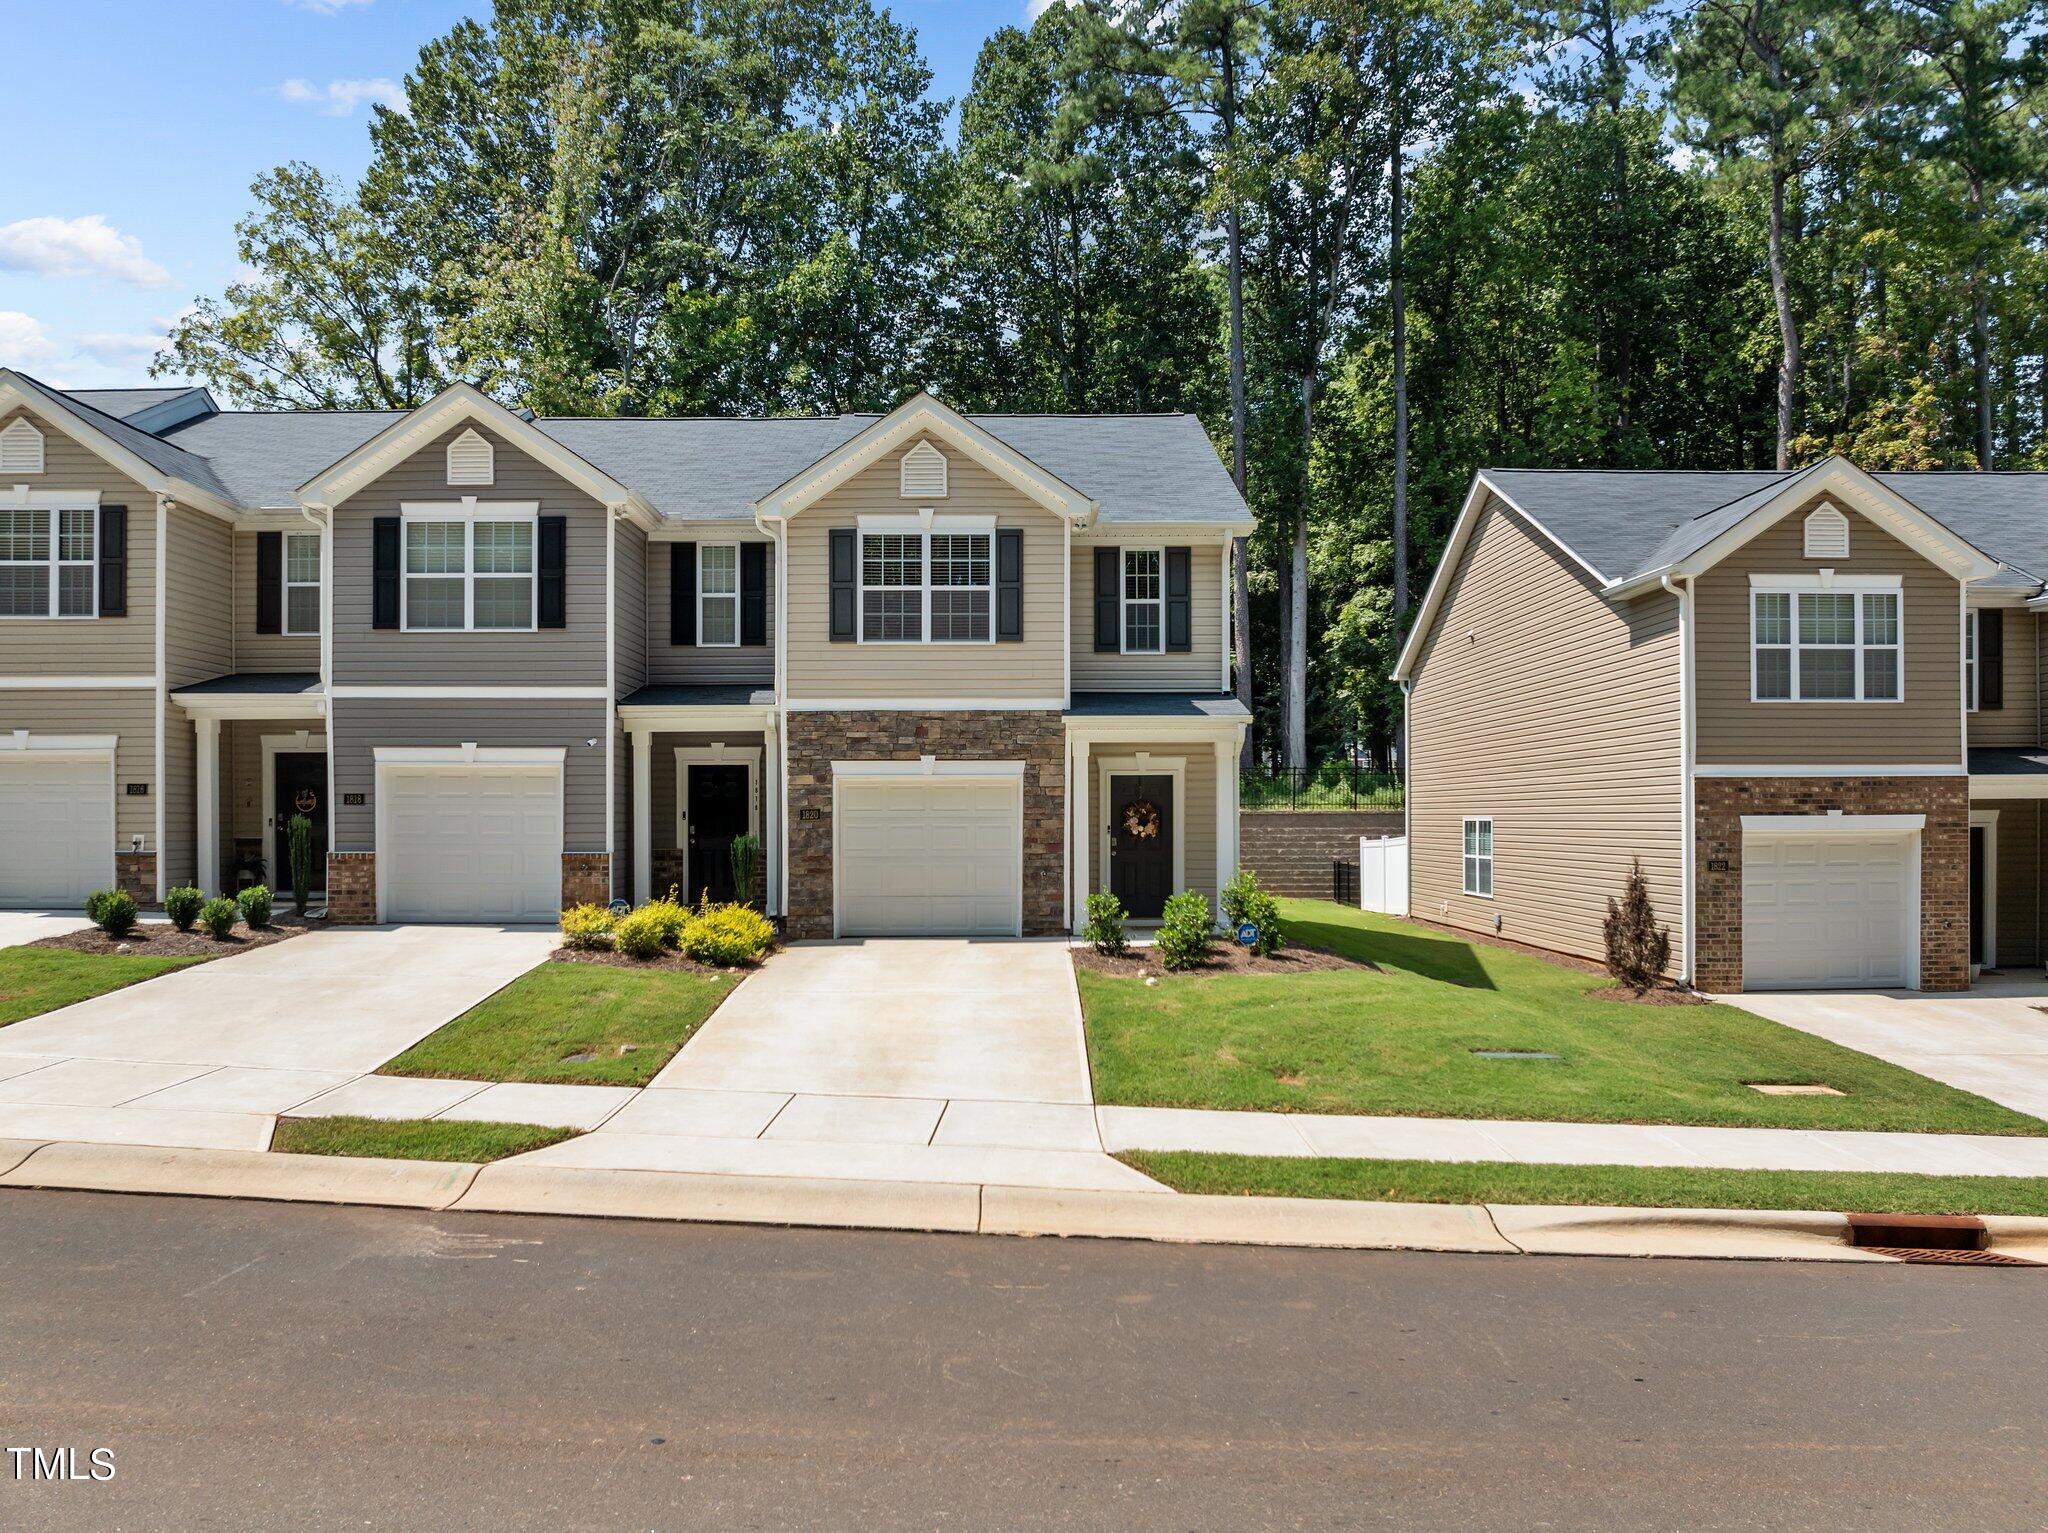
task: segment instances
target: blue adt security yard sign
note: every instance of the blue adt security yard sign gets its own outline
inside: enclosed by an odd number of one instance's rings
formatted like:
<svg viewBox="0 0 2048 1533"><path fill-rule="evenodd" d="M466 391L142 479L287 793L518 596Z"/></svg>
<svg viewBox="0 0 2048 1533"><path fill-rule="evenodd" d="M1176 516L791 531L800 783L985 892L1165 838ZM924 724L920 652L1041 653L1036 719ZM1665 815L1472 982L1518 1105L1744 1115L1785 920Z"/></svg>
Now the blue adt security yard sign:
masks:
<svg viewBox="0 0 2048 1533"><path fill-rule="evenodd" d="M1246 921L1239 924L1236 929L1237 940L1244 946L1248 948L1255 946L1260 936L1260 930L1255 922Z"/></svg>

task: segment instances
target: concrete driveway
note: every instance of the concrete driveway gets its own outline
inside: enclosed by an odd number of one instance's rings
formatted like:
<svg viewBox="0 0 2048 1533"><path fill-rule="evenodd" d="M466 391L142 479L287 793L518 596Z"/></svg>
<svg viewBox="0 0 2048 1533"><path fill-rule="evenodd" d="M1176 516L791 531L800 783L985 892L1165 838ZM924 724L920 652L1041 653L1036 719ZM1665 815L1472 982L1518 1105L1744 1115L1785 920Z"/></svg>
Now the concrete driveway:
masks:
<svg viewBox="0 0 2048 1533"><path fill-rule="evenodd" d="M0 948L25 944L48 937L65 935L93 924L79 911L61 911L0 910Z"/></svg>
<svg viewBox="0 0 2048 1533"><path fill-rule="evenodd" d="M1925 994L1910 991L1804 992L1718 996L1718 1000L1887 1061L2030 1115L2048 1119L2048 1012L2048 980L2035 976L1985 979L1974 990L1959 994Z"/></svg>

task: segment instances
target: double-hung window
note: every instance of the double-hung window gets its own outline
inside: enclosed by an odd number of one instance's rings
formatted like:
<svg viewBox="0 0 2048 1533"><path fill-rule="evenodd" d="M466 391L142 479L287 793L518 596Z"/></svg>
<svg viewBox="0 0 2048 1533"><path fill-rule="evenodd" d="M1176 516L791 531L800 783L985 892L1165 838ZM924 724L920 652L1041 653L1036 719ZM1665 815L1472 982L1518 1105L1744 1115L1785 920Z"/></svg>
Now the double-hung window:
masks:
<svg viewBox="0 0 2048 1533"><path fill-rule="evenodd" d="M1758 701L1899 701L1902 694L1902 593L1896 583L1851 585L1838 577L1828 585L1786 582L1754 584L1751 595L1752 647L1752 697Z"/></svg>
<svg viewBox="0 0 2048 1533"><path fill-rule="evenodd" d="M868 643L992 643L993 587L993 529L948 530L942 517L936 530L862 530L860 572L860 639Z"/></svg>
<svg viewBox="0 0 2048 1533"><path fill-rule="evenodd" d="M1493 820L1485 817L1463 819L1463 892L1467 895L1490 898L1493 893Z"/></svg>
<svg viewBox="0 0 2048 1533"><path fill-rule="evenodd" d="M97 615L97 510L90 508L0 507L0 617L89 618Z"/></svg>
<svg viewBox="0 0 2048 1533"><path fill-rule="evenodd" d="M733 647L739 644L739 552L737 544L705 544L698 549L699 643L704 646Z"/></svg>
<svg viewBox="0 0 2048 1533"><path fill-rule="evenodd" d="M1163 651L1164 619L1163 582L1164 554L1161 548L1134 548L1124 550L1122 558L1122 647L1124 653L1159 653Z"/></svg>
<svg viewBox="0 0 2048 1533"><path fill-rule="evenodd" d="M1971 712L1979 711L1978 635L1983 612L1975 610L1965 612L1962 626L1963 636L1963 685L1966 708Z"/></svg>
<svg viewBox="0 0 2048 1533"><path fill-rule="evenodd" d="M531 508L465 507L407 508L404 515L404 628L410 631L529 631L535 629L537 515Z"/></svg>
<svg viewBox="0 0 2048 1533"><path fill-rule="evenodd" d="M317 635L320 630L321 535L317 533L288 533L283 538L283 632L287 635Z"/></svg>

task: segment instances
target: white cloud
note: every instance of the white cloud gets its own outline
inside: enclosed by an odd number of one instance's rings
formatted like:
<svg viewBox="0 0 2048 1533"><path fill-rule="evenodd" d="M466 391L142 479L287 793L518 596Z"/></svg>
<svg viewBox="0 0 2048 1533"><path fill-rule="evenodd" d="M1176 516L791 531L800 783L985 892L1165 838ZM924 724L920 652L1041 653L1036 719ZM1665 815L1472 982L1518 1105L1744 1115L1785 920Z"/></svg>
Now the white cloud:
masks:
<svg viewBox="0 0 2048 1533"><path fill-rule="evenodd" d="M1057 4L1063 3L1063 0L1027 0L1025 7L1025 16L1027 21L1034 22L1047 11Z"/></svg>
<svg viewBox="0 0 2048 1533"><path fill-rule="evenodd" d="M285 0L297 8L323 15L336 15L355 6L367 6L373 0Z"/></svg>
<svg viewBox="0 0 2048 1533"><path fill-rule="evenodd" d="M25 313L0 310L0 366L29 368L45 364L56 359L62 350L49 335L40 321Z"/></svg>
<svg viewBox="0 0 2048 1533"><path fill-rule="evenodd" d="M350 115L364 102L384 105L396 111L404 111L405 98L402 86L388 78L381 77L368 79L341 79L329 81L323 86L303 78L289 78L276 88L278 96L292 104L313 107L323 115L340 117Z"/></svg>
<svg viewBox="0 0 2048 1533"><path fill-rule="evenodd" d="M108 225L103 215L93 214L69 220L45 216L19 220L0 227L0 269L56 277L100 277L147 287L163 286L171 280L165 268L145 256L140 241Z"/></svg>
<svg viewBox="0 0 2048 1533"><path fill-rule="evenodd" d="M77 344L77 351L108 369L142 374L167 342L164 333L148 334L105 332L82 335Z"/></svg>

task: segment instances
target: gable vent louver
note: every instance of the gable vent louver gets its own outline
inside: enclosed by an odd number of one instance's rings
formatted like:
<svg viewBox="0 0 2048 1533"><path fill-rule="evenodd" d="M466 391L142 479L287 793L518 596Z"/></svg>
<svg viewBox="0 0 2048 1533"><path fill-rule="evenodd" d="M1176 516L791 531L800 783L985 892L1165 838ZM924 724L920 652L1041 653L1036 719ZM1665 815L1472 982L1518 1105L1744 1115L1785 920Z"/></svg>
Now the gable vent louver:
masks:
<svg viewBox="0 0 2048 1533"><path fill-rule="evenodd" d="M900 465L900 497L907 499L945 498L948 493L948 462L944 454L928 442L920 442L903 455Z"/></svg>
<svg viewBox="0 0 2048 1533"><path fill-rule="evenodd" d="M25 419L19 419L0 433L0 472L39 474L45 470L43 434Z"/></svg>
<svg viewBox="0 0 2048 1533"><path fill-rule="evenodd" d="M1850 530L1847 516L1831 506L1823 506L1810 513L1804 523L1804 553L1807 558L1846 558L1850 551Z"/></svg>
<svg viewBox="0 0 2048 1533"><path fill-rule="evenodd" d="M450 485L491 485L494 480L494 451L491 443L472 429L464 432L450 444L447 450L447 480Z"/></svg>

